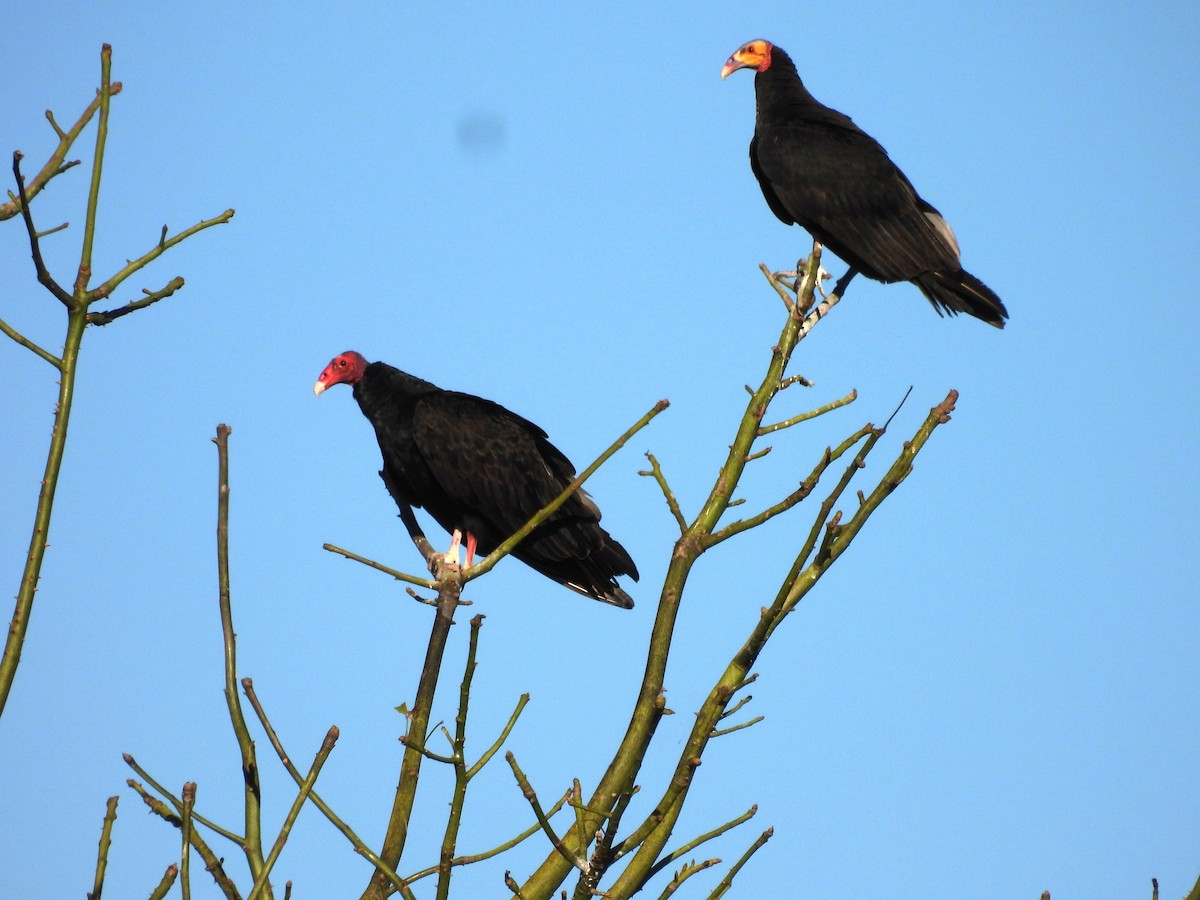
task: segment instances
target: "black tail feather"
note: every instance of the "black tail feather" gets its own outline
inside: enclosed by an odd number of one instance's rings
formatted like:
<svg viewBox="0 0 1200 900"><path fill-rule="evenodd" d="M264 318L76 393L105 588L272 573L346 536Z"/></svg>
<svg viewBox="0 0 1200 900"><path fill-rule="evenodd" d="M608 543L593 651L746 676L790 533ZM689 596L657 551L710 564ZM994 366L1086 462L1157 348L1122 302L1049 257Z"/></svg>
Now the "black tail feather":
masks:
<svg viewBox="0 0 1200 900"><path fill-rule="evenodd" d="M949 314L966 313L998 328L1003 328L1009 314L998 295L977 278L961 269L956 272L938 271L923 274L913 280L940 314L944 312Z"/></svg>

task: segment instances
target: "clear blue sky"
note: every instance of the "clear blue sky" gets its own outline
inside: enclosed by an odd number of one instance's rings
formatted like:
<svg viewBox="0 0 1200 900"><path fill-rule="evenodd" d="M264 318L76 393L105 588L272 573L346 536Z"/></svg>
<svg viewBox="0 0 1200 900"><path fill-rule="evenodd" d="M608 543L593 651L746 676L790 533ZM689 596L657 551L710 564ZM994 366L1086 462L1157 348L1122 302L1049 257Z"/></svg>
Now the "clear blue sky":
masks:
<svg viewBox="0 0 1200 900"><path fill-rule="evenodd" d="M292 756L306 765L330 723L343 732L318 789L366 839L379 843L399 765L397 706L413 693L430 617L388 579L321 550L327 540L411 571L420 565L378 480L375 439L344 388L314 400L310 385L331 356L350 347L450 387L486 395L535 420L581 466L662 396L673 406L600 473L591 489L643 572L631 614L586 601L509 562L469 591L486 620L474 695L473 753L489 743L523 690L534 696L509 745L544 797L597 780L628 717L674 527L654 483L635 474L653 449L689 513L706 491L782 324L781 307L755 267L785 268L807 251L807 236L770 215L746 163L755 105L750 74L719 80L720 64L744 40L766 36L790 51L812 92L871 132L956 228L967 267L998 291L1013 317L1003 333L966 318L940 321L914 287L858 282L793 363L816 387L781 398L779 417L859 390L854 407L781 436L741 489L751 508L773 502L809 472L823 446L889 414L910 383L915 389L876 459L889 458L950 387L962 392L958 412L859 540L767 647L749 711L767 720L711 746L676 836L680 842L759 803L757 819L699 854L733 860L767 824L776 834L736 880L735 897L958 897L1102 900L1186 894L1200 869L1198 501L1196 376L1200 278L1199 8L1193 3L1069 3L623 4L122 4L19 0L8 11L0 151L24 150L30 173L54 146L43 109L70 123L98 84L100 44L112 43L117 80L97 246L99 274L149 249L164 221L175 230L234 206L234 222L195 238L125 286L124 300L184 274L183 293L87 337L59 504L23 664L0 730L0 893L13 898L80 896L90 888L105 797L121 795L105 897L144 897L178 853L178 838L125 787L127 751L170 786L194 779L205 814L238 827L238 760L223 704L214 561L215 424L232 424L233 589L242 674L252 676ZM704 557L690 582L667 683L671 707L640 783L654 797L704 695L776 586L813 514L803 510ZM0 578L15 595L51 423L55 373L25 350L3 339L5 441L0 459ZM315 810L305 811L275 874L307 898L357 896L368 869ZM0 317L53 350L61 344L62 310L35 282L19 221L0 225ZM482 851L526 825L529 809L499 760L470 796L461 849ZM77 257L86 181L82 168L61 177L35 204L40 227L73 223L42 246L63 281ZM434 861L449 782L429 766L404 872ZM503 896L502 869L524 875L546 852L533 842L509 859L462 872L457 897ZM267 829L273 834L294 793L262 740ZM458 683L466 626L456 629L444 686ZM452 719L454 690L442 691L435 717ZM705 896L718 879L710 872L686 896ZM218 896L198 872L193 897ZM221 848L245 885L238 852Z"/></svg>

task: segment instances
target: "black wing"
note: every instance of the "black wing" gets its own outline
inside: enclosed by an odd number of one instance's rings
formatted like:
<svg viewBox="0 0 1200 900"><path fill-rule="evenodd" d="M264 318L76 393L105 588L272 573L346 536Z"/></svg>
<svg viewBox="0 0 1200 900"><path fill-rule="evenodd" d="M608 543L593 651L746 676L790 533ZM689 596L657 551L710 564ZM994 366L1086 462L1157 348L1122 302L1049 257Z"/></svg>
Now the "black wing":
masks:
<svg viewBox="0 0 1200 900"><path fill-rule="evenodd" d="M787 222L780 209L853 267L869 277L886 282L909 280L932 270L959 270L958 254L937 211L922 200L882 146L847 120L848 126L834 121L800 121L761 127L752 144L752 168L774 213Z"/></svg>

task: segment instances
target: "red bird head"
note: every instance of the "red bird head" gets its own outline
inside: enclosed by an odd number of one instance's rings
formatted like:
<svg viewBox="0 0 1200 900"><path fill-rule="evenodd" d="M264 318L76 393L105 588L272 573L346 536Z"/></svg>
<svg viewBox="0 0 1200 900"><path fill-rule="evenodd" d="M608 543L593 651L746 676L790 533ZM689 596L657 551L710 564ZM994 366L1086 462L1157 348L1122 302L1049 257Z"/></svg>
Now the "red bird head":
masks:
<svg viewBox="0 0 1200 900"><path fill-rule="evenodd" d="M329 387L341 383L346 383L353 386L361 380L367 365L366 359L360 354L354 351L346 351L333 359L325 368L320 375L314 386L314 394L318 396Z"/></svg>
<svg viewBox="0 0 1200 900"><path fill-rule="evenodd" d="M758 39L749 42L743 45L729 57L721 71L721 77L724 78L734 71L744 68L753 68L759 72L764 72L770 67L773 45L766 40Z"/></svg>

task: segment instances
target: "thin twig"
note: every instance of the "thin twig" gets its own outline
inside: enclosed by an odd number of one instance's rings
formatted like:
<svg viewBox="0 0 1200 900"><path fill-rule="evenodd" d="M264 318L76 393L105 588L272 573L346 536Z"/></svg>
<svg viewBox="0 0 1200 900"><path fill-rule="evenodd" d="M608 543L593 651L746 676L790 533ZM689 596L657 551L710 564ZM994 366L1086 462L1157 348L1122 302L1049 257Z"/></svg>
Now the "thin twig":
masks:
<svg viewBox="0 0 1200 900"><path fill-rule="evenodd" d="M182 814L182 800L158 782L143 769L129 753L123 753L123 758L133 771L163 797L172 804L177 814ZM238 846L244 843L244 838L222 827L193 811L192 815L193 821L198 822Z"/></svg>
<svg viewBox="0 0 1200 900"><path fill-rule="evenodd" d="M32 341L26 338L0 318L0 331L7 335L17 343L25 347L50 364L61 370L62 366L62 360L48 352Z"/></svg>
<svg viewBox="0 0 1200 900"><path fill-rule="evenodd" d="M383 872L406 900L415 900L404 880L380 859L357 835L320 797L314 789L309 794L309 799L350 842L356 851ZM241 680L241 685L267 736L285 768L298 786L304 785L304 777L290 760L255 691L252 679L246 677Z"/></svg>
<svg viewBox="0 0 1200 900"><path fill-rule="evenodd" d="M60 286L46 267L40 248L40 241L38 233L34 225L28 202L25 185L25 181L20 169L20 164L23 154L16 150L13 155L13 172L17 184L21 211L31 246L31 252L38 281L70 310L77 304L69 292Z"/></svg>
<svg viewBox="0 0 1200 900"><path fill-rule="evenodd" d="M117 817L118 796L110 796L107 801L105 816L103 820L102 831L99 843L98 854L93 889L87 896L89 900L100 900L103 890L103 885L106 871L108 852L111 845L111 839L112 829Z"/></svg>
<svg viewBox="0 0 1200 900"><path fill-rule="evenodd" d="M27 198L21 201L13 200L0 205L0 222L16 215L28 200L32 200L54 177L79 164L79 160L65 161L66 154L78 136L100 107L101 96L98 91L96 97L90 102L71 129L65 132L60 128L51 111L46 110L46 116L59 139L59 144L37 175L29 182ZM109 96L114 96L120 93L122 86L120 82L113 82L109 88Z"/></svg>
<svg viewBox="0 0 1200 900"><path fill-rule="evenodd" d="M338 739L340 730L335 726L331 726L322 743L290 809L262 868L258 873L247 900L254 900L261 895L269 897L270 891L268 884L269 876L289 835L299 813L310 794L322 768Z"/></svg>
<svg viewBox="0 0 1200 900"><path fill-rule="evenodd" d="M391 576L397 580L420 586L432 590L437 590L437 583L431 580L410 575L388 567L373 560L361 556L332 544L326 543L321 546L327 551L341 555L350 560L355 561Z"/></svg>
<svg viewBox="0 0 1200 900"><path fill-rule="evenodd" d="M687 863L678 871L659 896L659 900L666 900L673 895L686 880L696 874L720 863L720 858L713 858L696 863Z"/></svg>
<svg viewBox="0 0 1200 900"><path fill-rule="evenodd" d="M673 492L667 482L664 474L658 461L652 453L646 452L646 456L651 465L651 470L637 472L641 476L652 476L660 487L668 506L669 510L679 526L682 533L686 532L687 522L681 511L679 504Z"/></svg>
<svg viewBox="0 0 1200 900"><path fill-rule="evenodd" d="M172 295L178 290L184 286L185 282L181 276L175 276L162 290L152 292L143 288L143 293L147 295L143 299L129 302L122 307L102 312L88 313L88 319L89 324L100 326L109 324L116 319L135 311L149 306Z"/></svg>
<svg viewBox="0 0 1200 900"><path fill-rule="evenodd" d="M178 866L172 862L167 868L161 880L149 896L149 900L162 900L166 897L178 876L179 870Z"/></svg>
<svg viewBox="0 0 1200 900"><path fill-rule="evenodd" d="M752 726L762 721L765 717L760 715L740 724L720 729L714 728L710 733L710 738L714 738L732 733Z"/></svg>
<svg viewBox="0 0 1200 900"><path fill-rule="evenodd" d="M723 879L709 896L708 900L718 900L731 888L733 879L753 854L764 845L773 835L774 831L772 827L767 829L760 835L737 861Z"/></svg>
<svg viewBox="0 0 1200 900"><path fill-rule="evenodd" d="M83 304L88 290L87 286L92 276L92 261L95 227L107 139L111 92L111 45L103 44L101 52L101 84L99 97L100 105L97 121L97 129L90 183L87 202L79 265L74 286L73 296L74 302ZM183 883L186 889L187 881L185 877Z"/></svg>
<svg viewBox="0 0 1200 900"><path fill-rule="evenodd" d="M242 845L252 877L257 881L264 868L261 827L261 788L254 744L245 720L237 688L236 637L232 617L228 541L229 491L229 465L228 444L231 428L224 424L218 424L214 441L218 451L218 496L217 541L218 595L224 650L224 687L227 709L241 758L244 787L243 796L244 806L245 840ZM265 896L271 896L269 887Z"/></svg>
<svg viewBox="0 0 1200 900"><path fill-rule="evenodd" d="M572 855L556 834L538 800L536 793L524 773L516 762L514 754L510 751L505 756L521 789L523 795L529 803L541 827L554 849L575 868L586 874L588 867L587 861Z"/></svg>
<svg viewBox="0 0 1200 900"><path fill-rule="evenodd" d="M760 427L757 433L761 436L790 427L799 423L810 420L831 411L845 406L857 400L857 390L852 390L846 395L825 405L774 424Z"/></svg>
<svg viewBox="0 0 1200 900"><path fill-rule="evenodd" d="M181 892L184 900L190 900L190 882L189 869L192 832L192 813L196 796L196 783L188 782L183 785L182 796L181 836L182 842L180 870L181 878Z"/></svg>
<svg viewBox="0 0 1200 900"><path fill-rule="evenodd" d="M511 849L541 830L540 822L535 821L531 826L516 836L487 851L456 857L450 862L450 866L458 866L467 865L483 861L496 856ZM406 880L409 884L433 874L439 872L439 865L434 865L418 871L409 876ZM567 791L546 814L548 818L552 818L565 804L570 797L571 792Z"/></svg>
<svg viewBox="0 0 1200 900"><path fill-rule="evenodd" d="M661 859L651 868L648 877L652 877L676 860L691 852L697 847L708 841L716 838L754 817L758 809L757 805L753 805L744 813L708 832L684 844Z"/></svg>
<svg viewBox="0 0 1200 900"><path fill-rule="evenodd" d="M498 736L492 744L467 771L468 778L473 778L486 765L507 739L525 706L529 701L530 697L529 693L522 693L519 698L516 707Z"/></svg>
<svg viewBox="0 0 1200 900"><path fill-rule="evenodd" d="M484 618L483 614L476 614L470 621L468 652L459 693L459 706L455 721L455 733L452 739L452 756L450 761L454 768L455 782L448 816L439 855L439 868L436 889L437 900L448 900L452 870L451 863L454 857L470 776L465 761L466 729L470 698L470 690L475 670L479 636Z"/></svg>
<svg viewBox="0 0 1200 900"><path fill-rule="evenodd" d="M89 299L101 299L109 297L115 289L129 277L173 247L195 234L208 228L229 222L235 214L235 210L228 209L219 215L207 220L203 220L168 239L157 242L153 248L138 258L129 262L121 269L89 293ZM150 304L143 301L138 301L143 306Z"/></svg>
<svg viewBox="0 0 1200 900"><path fill-rule="evenodd" d="M205 863L205 867L228 900L240 900L240 895L231 881L224 871L221 859L217 857L198 833L192 829L190 845L198 852ZM152 812L174 827L181 827L182 821L165 803L149 794L141 784L129 778L126 783L132 789L136 791Z"/></svg>

